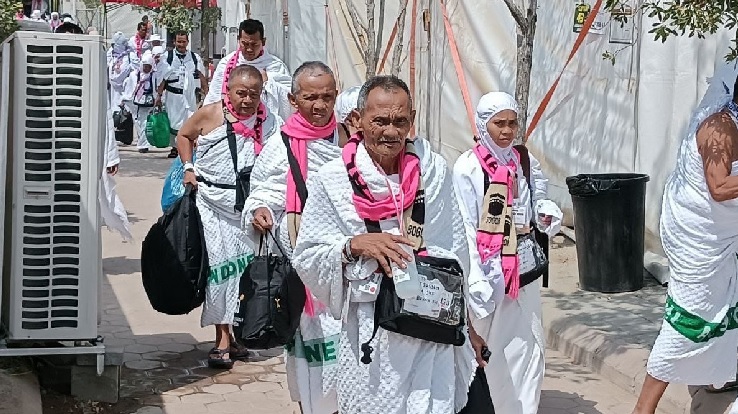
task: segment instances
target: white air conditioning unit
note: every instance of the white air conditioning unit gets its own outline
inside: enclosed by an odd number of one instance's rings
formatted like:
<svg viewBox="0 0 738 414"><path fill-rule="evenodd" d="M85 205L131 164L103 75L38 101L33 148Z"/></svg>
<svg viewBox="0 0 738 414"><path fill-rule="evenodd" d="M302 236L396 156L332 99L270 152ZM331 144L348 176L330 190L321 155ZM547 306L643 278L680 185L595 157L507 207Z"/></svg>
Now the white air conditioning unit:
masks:
<svg viewBox="0 0 738 414"><path fill-rule="evenodd" d="M98 181L102 171L102 157L106 135L106 64L102 40L99 36L19 32L3 45L2 58L3 67L1 104L9 107L0 109L0 127L7 125L7 137L0 146L7 145L7 176L5 199L3 286L3 322L7 330L7 341L40 340L82 341L97 339L99 287L102 275L100 226L98 200Z"/></svg>

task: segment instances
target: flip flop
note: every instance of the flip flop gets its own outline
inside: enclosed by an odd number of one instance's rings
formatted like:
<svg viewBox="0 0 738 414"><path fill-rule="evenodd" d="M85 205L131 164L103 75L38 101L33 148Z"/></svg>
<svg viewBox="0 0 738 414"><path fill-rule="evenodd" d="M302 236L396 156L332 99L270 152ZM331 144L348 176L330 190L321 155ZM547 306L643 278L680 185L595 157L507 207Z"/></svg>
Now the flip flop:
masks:
<svg viewBox="0 0 738 414"><path fill-rule="evenodd" d="M719 388L716 388L711 385L706 387L705 390L708 393L715 394L729 392L738 389L738 381L727 382L723 387Z"/></svg>

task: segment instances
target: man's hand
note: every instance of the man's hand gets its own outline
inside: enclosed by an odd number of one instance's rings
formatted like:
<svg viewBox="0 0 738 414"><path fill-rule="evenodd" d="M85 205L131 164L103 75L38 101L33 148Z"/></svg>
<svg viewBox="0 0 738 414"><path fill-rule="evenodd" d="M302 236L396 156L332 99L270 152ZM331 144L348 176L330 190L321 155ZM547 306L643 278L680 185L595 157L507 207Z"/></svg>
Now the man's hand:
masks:
<svg viewBox="0 0 738 414"><path fill-rule="evenodd" d="M108 167L108 174L115 176L115 174L118 174L118 166L120 166L120 164L116 164L111 167Z"/></svg>
<svg viewBox="0 0 738 414"><path fill-rule="evenodd" d="M272 229L274 225L272 216L269 209L265 207L261 207L255 210L252 224L255 229L262 234L266 234L270 230Z"/></svg>
<svg viewBox="0 0 738 414"><path fill-rule="evenodd" d="M407 267L406 263L412 261L412 257L401 248L399 244L404 244L412 247L413 242L404 237L385 233L369 233L356 236L351 240L350 244L351 252L354 257L363 257L371 259L376 259L386 275L391 277L392 273L390 261L395 263L399 267L403 269Z"/></svg>
<svg viewBox="0 0 738 414"><path fill-rule="evenodd" d="M486 348L486 344L483 338L478 335L470 323L469 326L469 336L471 344L475 352L476 359L480 367L484 368L487 364L482 355L484 348Z"/></svg>
<svg viewBox="0 0 738 414"><path fill-rule="evenodd" d="M157 97L155 101L155 107L160 108L161 108L162 104L162 102L161 97Z"/></svg>
<svg viewBox="0 0 738 414"><path fill-rule="evenodd" d="M196 178L196 174L192 171L185 171L184 176L184 185L192 185L195 189L199 186L198 185Z"/></svg>

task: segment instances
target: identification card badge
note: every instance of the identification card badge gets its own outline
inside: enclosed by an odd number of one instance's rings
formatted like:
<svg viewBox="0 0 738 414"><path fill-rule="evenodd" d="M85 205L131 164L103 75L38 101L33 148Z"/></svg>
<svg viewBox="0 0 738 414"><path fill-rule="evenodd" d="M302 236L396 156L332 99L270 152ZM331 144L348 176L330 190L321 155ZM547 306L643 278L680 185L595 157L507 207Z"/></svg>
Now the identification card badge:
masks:
<svg viewBox="0 0 738 414"><path fill-rule="evenodd" d="M180 65L179 68L179 75L181 76L185 74L186 68L184 65Z"/></svg>
<svg viewBox="0 0 738 414"><path fill-rule="evenodd" d="M525 206L521 205L516 201L513 207L513 220L517 228L527 227L528 223L526 221L526 210Z"/></svg>

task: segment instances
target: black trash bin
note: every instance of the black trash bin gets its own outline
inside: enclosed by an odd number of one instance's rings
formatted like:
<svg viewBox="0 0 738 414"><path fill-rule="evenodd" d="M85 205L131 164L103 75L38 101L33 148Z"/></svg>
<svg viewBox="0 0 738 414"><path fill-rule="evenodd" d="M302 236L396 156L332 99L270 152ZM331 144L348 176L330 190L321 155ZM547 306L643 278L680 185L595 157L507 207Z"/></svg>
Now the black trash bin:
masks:
<svg viewBox="0 0 738 414"><path fill-rule="evenodd" d="M645 192L649 176L641 174L583 174L566 178L566 182L573 201L576 244L578 259L580 288L586 291L613 293L637 291L643 287L644 261Z"/></svg>

